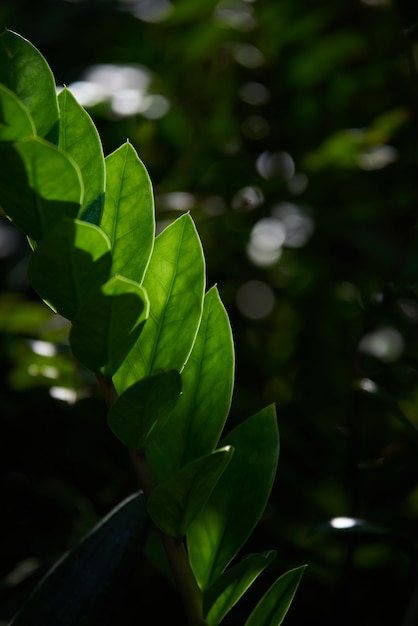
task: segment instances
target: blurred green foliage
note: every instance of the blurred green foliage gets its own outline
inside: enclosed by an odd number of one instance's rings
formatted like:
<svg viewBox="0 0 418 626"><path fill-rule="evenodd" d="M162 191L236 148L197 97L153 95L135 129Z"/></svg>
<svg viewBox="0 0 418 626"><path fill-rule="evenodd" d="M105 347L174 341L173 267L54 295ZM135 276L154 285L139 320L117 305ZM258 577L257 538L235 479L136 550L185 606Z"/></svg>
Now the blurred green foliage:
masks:
<svg viewBox="0 0 418 626"><path fill-rule="evenodd" d="M230 425L273 401L277 405L282 443L278 477L268 510L251 541L254 551L274 547L280 556L271 577L304 561L310 565L286 621L289 626L315 620L326 626L379 623L414 624L417 619L412 600L416 591L418 511L418 351L417 132L416 21L412 4L375 1L211 0L119 0L3 0L0 6L0 24L28 37L48 59L59 81L93 104L88 108L99 128L107 155L129 137L151 174L161 226L190 209L202 238L208 267L208 285L217 283L235 334L238 373ZM77 369L67 354L67 332L29 290L26 274L27 243L4 219L0 224L0 405L2 465L0 559L3 581L0 590L0 619L7 620L53 559L136 486L129 461L104 422L105 409L88 372ZM168 583L151 565L139 572L139 584L149 588L149 605L165 619L160 594L152 591L155 579L170 594ZM135 589L126 605L127 624L135 622ZM255 594L269 584L267 573L255 585ZM239 608L227 623L241 624Z"/></svg>

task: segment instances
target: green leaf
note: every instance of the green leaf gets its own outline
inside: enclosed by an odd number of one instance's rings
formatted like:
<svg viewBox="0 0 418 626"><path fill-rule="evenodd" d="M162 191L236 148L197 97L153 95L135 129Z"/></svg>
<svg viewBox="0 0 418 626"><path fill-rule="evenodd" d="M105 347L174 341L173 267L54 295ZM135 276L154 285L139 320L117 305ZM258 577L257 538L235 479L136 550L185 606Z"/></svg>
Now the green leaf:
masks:
<svg viewBox="0 0 418 626"><path fill-rule="evenodd" d="M28 111L23 105L13 92L3 85L0 84L0 142L6 142L15 141L26 137L35 135L36 131L31 117Z"/></svg>
<svg viewBox="0 0 418 626"><path fill-rule="evenodd" d="M228 317L221 301L216 287L212 287L205 296L202 318L192 352L182 373L182 394L171 418L155 434L147 447L147 456L156 480L161 481L176 473L181 467L196 458L208 453L216 447L230 408L234 377L234 351L232 335Z"/></svg>
<svg viewBox="0 0 418 626"><path fill-rule="evenodd" d="M203 610L206 623L210 626L217 626L243 595L256 579L263 570L272 562L276 555L276 551L268 551L260 554L250 554L244 557L240 562L224 572L214 583L208 590L204 596L203 605Z"/></svg>
<svg viewBox="0 0 418 626"><path fill-rule="evenodd" d="M59 147L72 157L80 170L84 188L84 195L80 218L99 226L101 220L104 202L105 182L105 165L103 151L99 135L95 126L89 115L77 101L68 89L64 88L60 93L58 97L60 112Z"/></svg>
<svg viewBox="0 0 418 626"><path fill-rule="evenodd" d="M147 438L155 424L167 419L177 402L181 392L181 375L174 370L166 372L162 372L141 380L130 387L115 401L108 414L108 424L115 435L127 446L140 450L144 449Z"/></svg>
<svg viewBox="0 0 418 626"><path fill-rule="evenodd" d="M91 293L91 297L81 306L74 318L70 334L70 343L73 354L81 363L94 372L107 376L112 376L118 369L142 331L144 325L149 313L149 302L145 290L137 283L121 276L117 276L112 278L96 291Z"/></svg>
<svg viewBox="0 0 418 626"><path fill-rule="evenodd" d="M287 613L306 567L306 564L287 572L277 579L259 602L247 620L244 626L279 626L282 622Z"/></svg>
<svg viewBox="0 0 418 626"><path fill-rule="evenodd" d="M29 267L29 276L32 286L45 301L55 310L68 319L73 319L81 304L89 298L91 293L108 279L111 265L110 244L107 237L98 227L79 220L61 220L60 224L43 238L30 258Z"/></svg>
<svg viewBox="0 0 418 626"><path fill-rule="evenodd" d="M64 217L75 218L79 211L83 195L83 190L80 172L71 159L63 152L51 144L39 138L30 138L9 145L1 151L2 165L0 169L0 203L4 211L15 224L29 237L37 241Z"/></svg>
<svg viewBox="0 0 418 626"><path fill-rule="evenodd" d="M222 476L204 508L190 527L188 534L188 545L191 564L197 580L203 590L207 589L224 570L246 541L261 517L268 500L275 476L279 452L279 439L275 409L270 405L235 428L221 441L221 445L232 445L235 449L234 457Z"/></svg>
<svg viewBox="0 0 418 626"><path fill-rule="evenodd" d="M184 467L175 475L155 487L148 500L148 511L153 521L165 534L181 539L185 534L191 523L207 501L220 477L229 463L234 451L231 446L226 446L194 461Z"/></svg>
<svg viewBox="0 0 418 626"><path fill-rule="evenodd" d="M149 520L146 510L146 504L142 492L127 498L108 515L76 546L56 563L36 588L21 610L12 621L10 626L32 626L37 623L46 626L73 626L84 623L100 599L110 592L109 587L123 559L135 544L139 550L143 547L149 528Z"/></svg>
<svg viewBox="0 0 418 626"><path fill-rule="evenodd" d="M201 318L205 281L204 256L195 226L190 215L185 214L169 226L156 238L153 254L143 284L150 298L151 314L140 340L129 354L114 380L116 388L119 393L137 381L160 370L182 370L192 349Z"/></svg>
<svg viewBox="0 0 418 626"><path fill-rule="evenodd" d="M55 80L50 68L42 54L28 41L16 33L6 30L0 37L0 82L13 91L32 116L38 135L56 144L58 143L59 116Z"/></svg>
<svg viewBox="0 0 418 626"><path fill-rule="evenodd" d="M106 187L105 204L101 226L108 235L111 241L113 262L112 273L120 273L131 279L141 283L148 265L154 244L155 227L153 193L151 183L147 172L131 144L127 142L106 158Z"/></svg>

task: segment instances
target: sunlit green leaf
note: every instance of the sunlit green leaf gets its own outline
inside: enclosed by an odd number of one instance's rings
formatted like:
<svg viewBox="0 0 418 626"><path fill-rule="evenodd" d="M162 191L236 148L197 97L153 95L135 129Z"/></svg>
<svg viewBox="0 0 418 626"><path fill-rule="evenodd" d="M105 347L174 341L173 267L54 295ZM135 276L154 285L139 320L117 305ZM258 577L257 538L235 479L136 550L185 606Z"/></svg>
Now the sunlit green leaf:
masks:
<svg viewBox="0 0 418 626"><path fill-rule="evenodd" d="M0 37L0 82L14 92L22 103L29 111L35 124L37 134L51 142L58 143L58 131L59 119L55 80L50 68L43 56L30 42L13 32L6 30Z"/></svg>
<svg viewBox="0 0 418 626"><path fill-rule="evenodd" d="M96 291L91 292L91 296L79 309L73 321L73 325L70 332L70 343L73 354L79 361L94 372L107 376L112 376L117 370L141 333L149 312L149 302L145 290L137 283L121 276L114 276Z"/></svg>
<svg viewBox="0 0 418 626"><path fill-rule="evenodd" d="M29 264L29 275L32 286L45 301L55 310L68 319L72 319L82 303L88 299L91 293L108 279L111 265L110 246L108 239L101 229L91 224L78 220L61 220L60 224L46 235L41 241L32 255Z"/></svg>
<svg viewBox="0 0 418 626"><path fill-rule="evenodd" d="M59 140L59 146L73 158L80 170L84 187L84 195L80 218L99 226L102 215L104 201L105 181L105 168L103 150L97 130L89 115L77 101L68 89L64 88L60 93L58 98L60 113Z"/></svg>
<svg viewBox="0 0 418 626"><path fill-rule="evenodd" d="M232 335L228 317L220 299L217 289L213 286L205 296L202 318L192 352L182 373L183 389L182 394L172 416L154 436L147 447L147 457L157 480L164 480L192 460L208 453L215 448L224 425L230 407L234 375L234 352Z"/></svg>
<svg viewBox="0 0 418 626"><path fill-rule="evenodd" d="M191 523L207 501L216 484L230 461L234 451L231 445L217 450L188 464L176 474L155 487L149 498L148 507L150 515L154 522L165 534L178 538L183 537Z"/></svg>
<svg viewBox="0 0 418 626"><path fill-rule="evenodd" d="M137 381L158 371L173 369L181 371L188 358L194 342L200 321L204 294L205 278L204 259L200 241L190 214L185 214L168 227L156 238L153 254L143 284L150 298L151 314L140 340L131 351L115 378L115 384L119 393Z"/></svg>
<svg viewBox="0 0 418 626"><path fill-rule="evenodd" d="M181 375L177 372L172 370L167 372L162 372L141 380L130 387L120 396L112 406L108 414L108 423L112 431L125 445L140 450L144 448L147 438L155 424L167 419L177 402L181 392Z"/></svg>
<svg viewBox="0 0 418 626"><path fill-rule="evenodd" d="M149 262L154 243L155 225L153 196L151 183L147 172L131 144L127 142L106 158L106 187L105 204L101 226L108 235L111 241L113 262L112 273L120 273L129 278L141 283Z"/></svg>
<svg viewBox="0 0 418 626"><path fill-rule="evenodd" d="M27 236L37 241L58 222L64 217L75 218L78 214L83 196L83 189L80 172L72 160L61 150L39 138L29 138L7 146L1 151L2 164L0 170L0 203L4 211Z"/></svg>
<svg viewBox="0 0 418 626"><path fill-rule="evenodd" d="M192 524L188 532L188 546L192 568L201 587L206 590L223 571L248 538L264 511L273 483L277 466L279 450L279 438L275 410L273 406L269 406L236 427L221 441L221 445L232 445L235 449L234 457L219 481L204 508Z"/></svg>
<svg viewBox="0 0 418 626"><path fill-rule="evenodd" d="M228 569L217 579L204 596L203 607L205 620L209 626L217 626L231 609L238 601L252 584L263 570L272 562L276 555L276 551L269 551L259 554L250 554L244 557L239 563Z"/></svg>
<svg viewBox="0 0 418 626"><path fill-rule="evenodd" d="M10 623L14 626L33 626L38 623L44 626L73 626L83 623L100 599L110 592L112 581L122 560L135 544L139 550L144 544L149 528L149 520L146 510L146 505L143 493L130 496L125 500L108 515L68 553L58 561L39 584L15 618Z"/></svg>
<svg viewBox="0 0 418 626"><path fill-rule="evenodd" d="M282 575L270 588L257 605L246 622L244 626L280 626L287 613L300 582L302 576L305 570L306 566L304 565L289 571Z"/></svg>
<svg viewBox="0 0 418 626"><path fill-rule="evenodd" d="M15 141L35 134L35 128L31 117L28 111L14 93L5 86L0 84L0 142L6 142Z"/></svg>

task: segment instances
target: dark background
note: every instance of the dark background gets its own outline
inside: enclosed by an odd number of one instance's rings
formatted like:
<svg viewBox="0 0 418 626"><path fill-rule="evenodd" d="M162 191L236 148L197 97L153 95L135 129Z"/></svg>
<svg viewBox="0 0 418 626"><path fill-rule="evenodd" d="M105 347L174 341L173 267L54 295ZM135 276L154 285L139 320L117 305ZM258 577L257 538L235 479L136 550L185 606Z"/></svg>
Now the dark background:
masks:
<svg viewBox="0 0 418 626"><path fill-rule="evenodd" d="M279 557L227 623L242 624L253 601L282 571L306 563L310 564L285 623L289 626L318 623L324 626L416 625L418 498L418 348L417 133L416 16L410 6L377 0L262 0L44 1L1 0L0 24L27 37L46 56L59 84L74 85L95 64L117 65L119 79L125 66L146 69L148 85L120 85L89 109L99 129L106 155L129 138L146 165L154 185L159 226L190 209L201 236L207 260L208 286L217 283L231 320L236 346L236 387L228 428L275 401L282 441L279 471L268 509L245 551L276 549ZM124 450L106 428L104 404L88 374L69 359L62 341L66 331L56 325L28 286L26 271L28 248L23 238L4 220L0 222L0 469L0 622L11 617L45 569L116 503L136 489L135 478ZM149 563L139 573L146 595L139 608L135 590L125 602L125 624L138 623L138 615L150 605L158 624L178 610L160 600L172 590ZM58 354L45 356L36 340L58 342ZM335 529L330 521L341 516L357 520L351 529Z"/></svg>

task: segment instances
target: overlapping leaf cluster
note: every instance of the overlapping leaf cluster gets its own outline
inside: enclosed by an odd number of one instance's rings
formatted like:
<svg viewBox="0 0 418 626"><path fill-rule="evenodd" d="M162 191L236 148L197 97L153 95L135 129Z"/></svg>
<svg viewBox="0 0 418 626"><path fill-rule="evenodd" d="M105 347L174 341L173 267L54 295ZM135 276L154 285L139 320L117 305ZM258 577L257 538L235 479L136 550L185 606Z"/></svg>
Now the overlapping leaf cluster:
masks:
<svg viewBox="0 0 418 626"><path fill-rule="evenodd" d="M51 308L71 321L70 348L77 359L117 392L108 412L108 425L122 442L139 453L150 469L153 484L147 495L147 512L158 529L167 536L186 543L191 569L202 593L204 621L211 626L218 624L271 561L275 553L252 554L230 566L264 512L276 472L279 443L274 407L269 406L221 438L233 391L234 349L228 317L215 286L206 291L204 254L192 218L186 213L156 236L152 188L146 169L129 142L105 158L96 128L86 112L65 87L57 96L54 78L44 58L28 41L7 30L0 38L0 201L3 211L27 236L33 251L29 263L29 276L34 289ZM297 568L281 577L259 603L246 623L260 626L281 624L304 570Z"/></svg>

